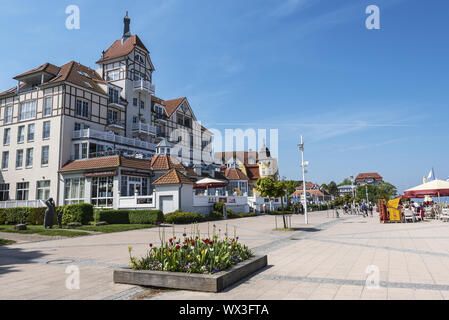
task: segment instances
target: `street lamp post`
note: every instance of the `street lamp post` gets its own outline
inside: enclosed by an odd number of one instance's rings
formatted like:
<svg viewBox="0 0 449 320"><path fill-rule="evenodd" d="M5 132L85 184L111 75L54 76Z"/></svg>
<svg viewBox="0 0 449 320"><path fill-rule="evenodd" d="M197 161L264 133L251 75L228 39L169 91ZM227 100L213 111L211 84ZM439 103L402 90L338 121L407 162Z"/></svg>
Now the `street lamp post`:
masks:
<svg viewBox="0 0 449 320"><path fill-rule="evenodd" d="M368 191L367 184L366 187L366 192L367 206L369 202Z"/></svg>
<svg viewBox="0 0 449 320"><path fill-rule="evenodd" d="M308 224L308 215L307 200L306 187L305 172L305 168L308 164L308 162L305 162L304 159L304 149L303 136L301 135L299 147L300 152L301 150L302 158L301 165L302 169L303 185L304 204L305 220L305 224Z"/></svg>

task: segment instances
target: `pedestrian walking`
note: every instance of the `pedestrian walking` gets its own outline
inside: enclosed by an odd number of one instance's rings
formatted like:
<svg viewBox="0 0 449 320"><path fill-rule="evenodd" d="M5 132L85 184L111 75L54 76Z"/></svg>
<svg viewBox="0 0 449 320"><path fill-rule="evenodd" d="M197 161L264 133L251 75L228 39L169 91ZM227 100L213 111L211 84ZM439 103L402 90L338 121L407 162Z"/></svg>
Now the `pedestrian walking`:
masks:
<svg viewBox="0 0 449 320"><path fill-rule="evenodd" d="M369 208L370 216L373 217L373 210L374 208L372 203L370 201Z"/></svg>
<svg viewBox="0 0 449 320"><path fill-rule="evenodd" d="M363 202L361 209L362 209L363 217L366 218L368 214L367 212L368 210L367 206L365 202Z"/></svg>

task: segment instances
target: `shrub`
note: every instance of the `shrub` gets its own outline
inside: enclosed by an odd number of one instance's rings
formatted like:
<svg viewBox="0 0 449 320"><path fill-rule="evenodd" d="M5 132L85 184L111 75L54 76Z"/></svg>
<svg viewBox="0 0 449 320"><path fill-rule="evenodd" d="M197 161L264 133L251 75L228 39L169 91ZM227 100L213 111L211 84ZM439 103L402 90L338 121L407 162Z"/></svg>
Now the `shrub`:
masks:
<svg viewBox="0 0 449 320"><path fill-rule="evenodd" d="M94 219L93 214L93 207L91 204L82 203L78 204L74 204L65 206L63 213L63 218L62 220L63 224L66 224L74 222L78 222L84 225L86 225Z"/></svg>
<svg viewBox="0 0 449 320"><path fill-rule="evenodd" d="M237 213L233 211L228 209L227 211L227 215L228 219L235 219L249 217L256 216L256 213Z"/></svg>
<svg viewBox="0 0 449 320"><path fill-rule="evenodd" d="M6 221L5 209L4 211L4 209L0 209L0 225L4 225Z"/></svg>
<svg viewBox="0 0 449 320"><path fill-rule="evenodd" d="M189 212L175 211L164 216L166 222L170 224L188 224L198 222L202 222L206 220L206 219L202 214L198 213Z"/></svg>
<svg viewBox="0 0 449 320"><path fill-rule="evenodd" d="M214 203L213 207L213 211L215 211L221 213L223 212L223 209L225 204L221 202L218 202Z"/></svg>
<svg viewBox="0 0 449 320"><path fill-rule="evenodd" d="M97 222L101 221L106 222L109 224L129 224L130 222L129 215L129 211L127 210L100 210L95 212L95 221Z"/></svg>
<svg viewBox="0 0 449 320"><path fill-rule="evenodd" d="M221 220L223 219L223 215L222 211L217 211L213 210L208 216L205 216L205 220L210 221L214 221Z"/></svg>
<svg viewBox="0 0 449 320"><path fill-rule="evenodd" d="M159 221L160 223L164 222L164 215L162 211L160 210L138 210L134 211L129 211L129 222L132 224L151 224L156 225Z"/></svg>
<svg viewBox="0 0 449 320"><path fill-rule="evenodd" d="M26 223L27 221L28 216L29 212L29 208L9 208L5 209L5 220L6 224L15 224Z"/></svg>

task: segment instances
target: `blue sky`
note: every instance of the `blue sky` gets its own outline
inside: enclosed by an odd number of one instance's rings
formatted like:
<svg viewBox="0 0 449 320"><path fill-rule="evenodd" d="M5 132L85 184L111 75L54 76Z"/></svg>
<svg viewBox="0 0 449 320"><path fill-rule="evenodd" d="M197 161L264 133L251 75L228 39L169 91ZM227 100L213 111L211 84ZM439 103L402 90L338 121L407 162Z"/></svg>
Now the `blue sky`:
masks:
<svg viewBox="0 0 449 320"><path fill-rule="evenodd" d="M449 178L448 118L449 84L449 43L447 39L449 2L441 0L429 2L415 0L229 0L220 2L207 0L73 1L41 1L1 2L0 27L2 39L0 85L1 90L14 86L13 76L46 62L60 65L72 60L94 67L103 50L122 35L124 14L128 10L132 20L131 31L142 39L150 51L156 70L154 77L158 96L166 99L187 96L197 116L207 127L220 129L231 128L279 129L279 162L281 175L294 179L300 179L300 154L297 148L300 134L304 135L306 143L306 159L310 161L308 179L322 184L334 180L338 183L348 176L362 172L378 172L402 190L420 183L433 165L437 178ZM81 30L67 30L65 8L72 4L79 5L81 12ZM381 30L365 29L366 7L373 4L380 7Z"/></svg>

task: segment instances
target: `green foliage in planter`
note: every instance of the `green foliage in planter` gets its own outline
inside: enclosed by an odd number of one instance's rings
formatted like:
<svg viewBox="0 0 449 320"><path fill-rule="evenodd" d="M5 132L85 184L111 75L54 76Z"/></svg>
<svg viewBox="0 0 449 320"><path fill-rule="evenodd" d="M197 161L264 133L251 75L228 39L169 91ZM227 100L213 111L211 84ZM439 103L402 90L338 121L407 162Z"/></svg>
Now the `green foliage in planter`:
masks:
<svg viewBox="0 0 449 320"><path fill-rule="evenodd" d="M238 237L234 239L225 238L221 240L215 233L214 227L214 234L210 239L206 238L200 239L199 231L197 237L184 237L184 240L171 239L167 242L163 241L161 247L157 248L150 244L150 249L147 255L141 259L137 259L132 256L132 247L128 247L130 258L130 265L133 270L148 270L178 272L206 274L211 274L225 270L238 263L246 260L254 256L250 249L238 242Z"/></svg>
<svg viewBox="0 0 449 320"><path fill-rule="evenodd" d="M176 211L165 215L164 219L166 223L173 224L187 224L206 221L206 218L201 213L185 212L180 211Z"/></svg>
<svg viewBox="0 0 449 320"><path fill-rule="evenodd" d="M89 222L94 220L93 213L93 205L84 203L74 204L65 206L63 213L63 217L62 221L64 225L74 222L78 222L84 225L90 224Z"/></svg>
<svg viewBox="0 0 449 320"><path fill-rule="evenodd" d="M103 221L108 223L109 224L128 224L130 223L129 214L129 210L100 210L95 212L95 221Z"/></svg>
<svg viewBox="0 0 449 320"><path fill-rule="evenodd" d="M164 222L164 215L162 211L160 210L138 210L134 211L129 211L129 222L132 224L151 224L155 225L159 222L160 223Z"/></svg>

